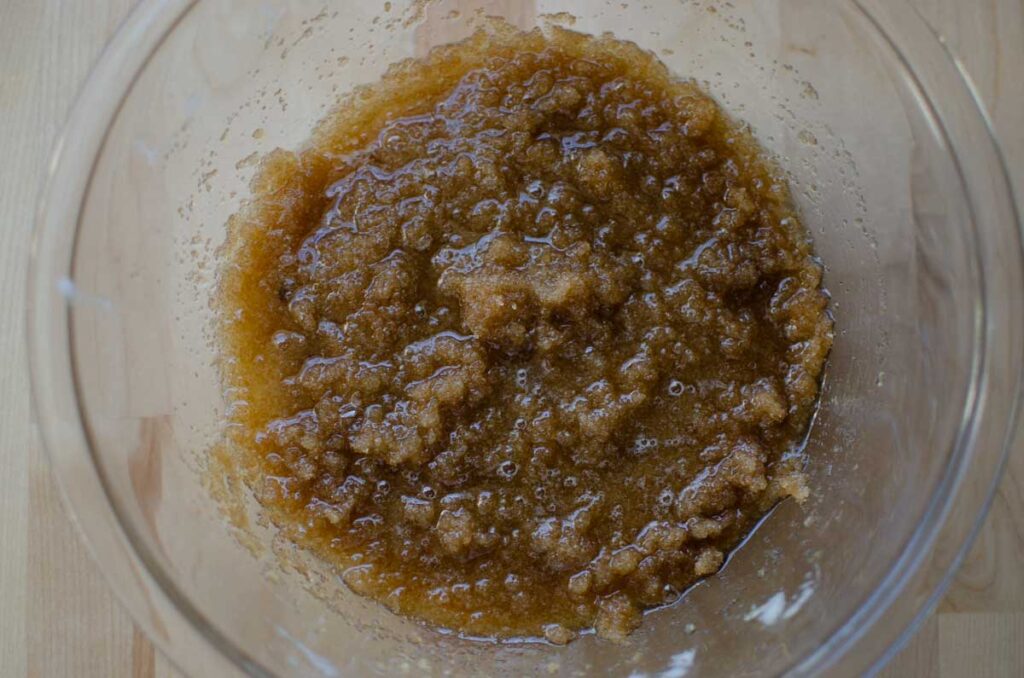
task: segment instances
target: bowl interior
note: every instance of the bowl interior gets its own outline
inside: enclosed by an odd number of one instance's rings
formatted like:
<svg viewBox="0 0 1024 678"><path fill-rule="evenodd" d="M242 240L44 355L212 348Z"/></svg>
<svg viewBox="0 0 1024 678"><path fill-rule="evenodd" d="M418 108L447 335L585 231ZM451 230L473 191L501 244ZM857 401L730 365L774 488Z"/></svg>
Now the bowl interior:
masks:
<svg viewBox="0 0 1024 678"><path fill-rule="evenodd" d="M122 103L101 147L82 207L68 279L72 357L79 401L97 465L122 524L160 578L254 663L276 674L338 675L452 670L457 673L545 671L725 675L782 672L851 630L851 620L869 596L894 594L893 573L912 550L920 523L941 498L977 377L979 273L972 221L959 170L930 107L895 53L853 3L762 0L715 3L651 0L646 4L573 0L488 0L374 3L291 0L200 0L184 13L150 57ZM205 459L220 435L223 397L213 363L209 303L225 222L246 197L258 153L301 146L320 117L352 86L377 79L389 64L467 35L486 15L498 15L523 28L556 24L590 33L611 32L655 52L678 76L702 81L733 116L745 120L791 175L794 192L825 266L837 331L817 419L808 441L813 495L804 506L785 501L731 558L721 574L691 590L678 605L651 613L645 625L622 646L585 638L564 649L536 645L496 646L439 634L348 593L332 572L291 552L255 521L244 531L228 525L204 483Z"/></svg>

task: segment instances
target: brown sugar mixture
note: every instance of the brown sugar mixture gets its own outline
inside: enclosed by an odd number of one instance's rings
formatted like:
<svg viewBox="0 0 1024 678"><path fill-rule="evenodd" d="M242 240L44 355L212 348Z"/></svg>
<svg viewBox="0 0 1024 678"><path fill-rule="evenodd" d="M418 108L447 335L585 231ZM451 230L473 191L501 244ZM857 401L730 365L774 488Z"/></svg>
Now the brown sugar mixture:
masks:
<svg viewBox="0 0 1024 678"><path fill-rule="evenodd" d="M219 281L221 368L235 401L228 428L235 467L285 536L337 566L348 586L400 613L473 636L538 637L563 644L589 628L606 638L621 639L640 625L642 610L671 602L698 579L718 571L726 554L780 498L806 496L802 451L832 333L820 272L780 171L764 160L755 141L695 85L673 79L661 63L634 45L565 31L519 33L494 29L391 69L381 82L360 90L321 124L306 151L269 154L253 185L253 201L231 221Z"/></svg>

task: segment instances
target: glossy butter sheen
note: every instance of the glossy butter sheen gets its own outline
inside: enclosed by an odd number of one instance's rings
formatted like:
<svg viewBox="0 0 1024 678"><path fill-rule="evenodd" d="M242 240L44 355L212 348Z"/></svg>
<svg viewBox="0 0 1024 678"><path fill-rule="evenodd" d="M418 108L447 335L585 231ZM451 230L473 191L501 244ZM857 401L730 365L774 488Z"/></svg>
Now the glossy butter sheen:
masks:
<svg viewBox="0 0 1024 678"><path fill-rule="evenodd" d="M391 69L381 82L357 92L321 123L307 150L271 153L254 182L252 202L231 220L219 281L221 370L237 402L228 428L232 463L285 536L339 567L348 586L398 612L471 635L544 638L563 644L591 626L603 637L623 638L640 624L642 610L674 601L693 582L718 570L726 553L779 498L806 496L801 446L833 334L820 272L780 171L764 159L755 141L695 85L673 79L657 59L631 44L564 31L521 33L500 26Z"/></svg>

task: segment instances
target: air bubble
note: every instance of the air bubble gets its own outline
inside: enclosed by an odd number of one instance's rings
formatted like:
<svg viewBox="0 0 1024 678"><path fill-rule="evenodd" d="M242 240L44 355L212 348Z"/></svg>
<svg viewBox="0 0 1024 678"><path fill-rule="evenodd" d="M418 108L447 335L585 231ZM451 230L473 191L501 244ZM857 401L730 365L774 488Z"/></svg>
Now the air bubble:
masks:
<svg viewBox="0 0 1024 678"><path fill-rule="evenodd" d="M518 466L515 462L509 461L505 461L498 466L497 473L504 478L510 480L516 476L518 471Z"/></svg>

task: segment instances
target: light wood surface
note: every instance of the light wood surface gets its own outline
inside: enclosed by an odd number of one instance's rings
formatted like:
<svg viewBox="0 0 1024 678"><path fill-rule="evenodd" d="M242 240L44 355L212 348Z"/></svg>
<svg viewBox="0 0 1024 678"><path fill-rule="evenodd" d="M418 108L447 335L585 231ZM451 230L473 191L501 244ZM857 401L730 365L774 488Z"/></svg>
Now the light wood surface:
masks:
<svg viewBox="0 0 1024 678"><path fill-rule="evenodd" d="M51 146L77 90L102 47L135 0L0 0L0 290L0 351L6 366L0 373L0 565L0 676L176 676L173 666L153 648L114 599L62 509L31 416L28 394L23 299L34 204ZM1020 437L983 532L945 599L906 648L882 673L887 676L1024 676L1024 435ZM1017 195L1024 199L1024 0L913 0L962 59L990 111L1010 165Z"/></svg>

